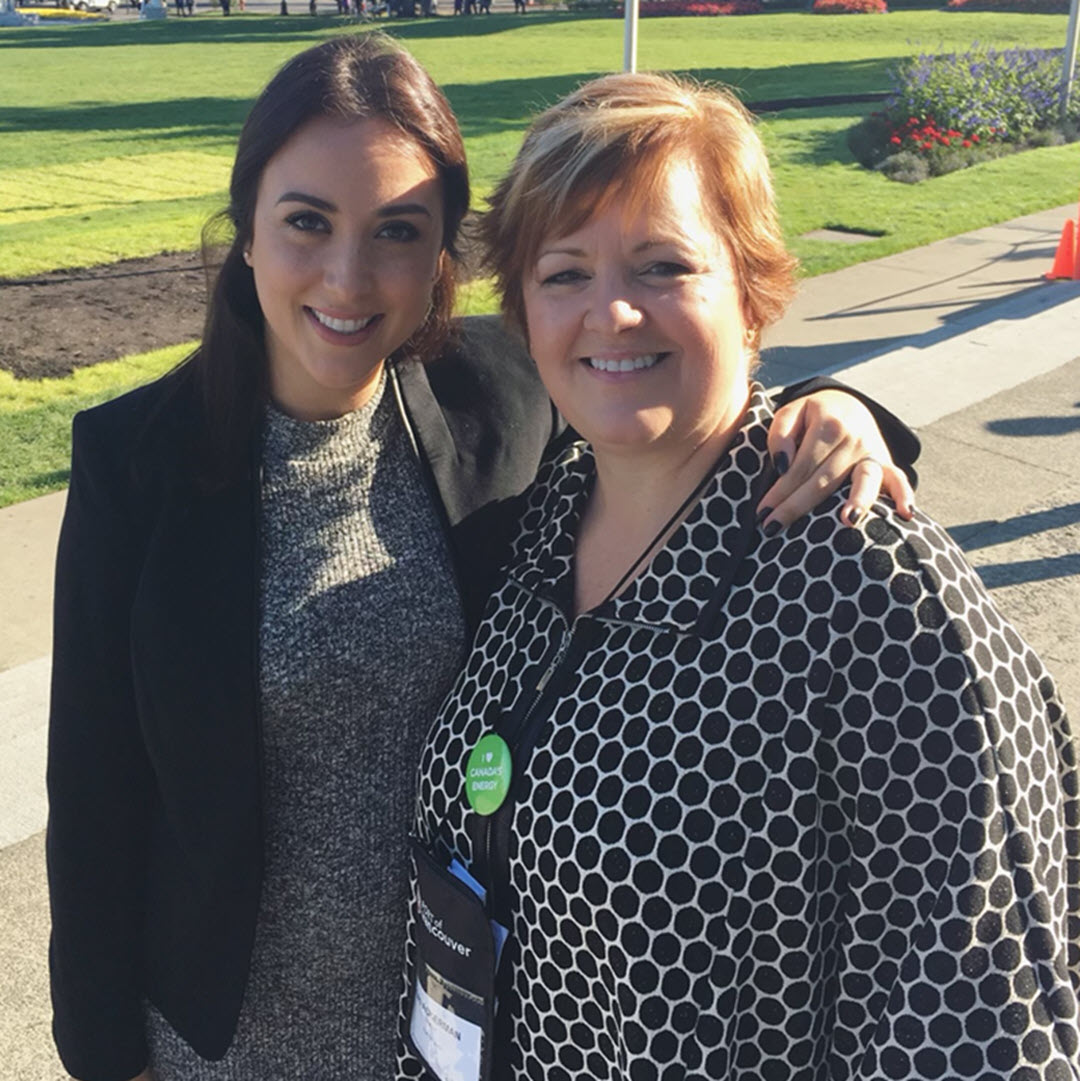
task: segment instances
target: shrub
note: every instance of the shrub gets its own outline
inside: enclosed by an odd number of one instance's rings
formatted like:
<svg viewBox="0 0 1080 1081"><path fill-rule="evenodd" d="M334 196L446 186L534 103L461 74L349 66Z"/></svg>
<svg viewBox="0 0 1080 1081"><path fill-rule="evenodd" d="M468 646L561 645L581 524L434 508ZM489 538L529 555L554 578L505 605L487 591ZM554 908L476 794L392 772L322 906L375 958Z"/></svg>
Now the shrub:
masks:
<svg viewBox="0 0 1080 1081"><path fill-rule="evenodd" d="M885 0L814 0L811 11L820 14L848 14L871 13L886 13L888 9Z"/></svg>
<svg viewBox="0 0 1080 1081"><path fill-rule="evenodd" d="M1069 0L949 0L944 10L957 11L985 11L1049 14L1069 13L1070 8Z"/></svg>
<svg viewBox="0 0 1080 1081"><path fill-rule="evenodd" d="M890 179L905 183L918 183L928 178L930 174L926 160L909 151L902 151L887 158L880 166L880 171Z"/></svg>

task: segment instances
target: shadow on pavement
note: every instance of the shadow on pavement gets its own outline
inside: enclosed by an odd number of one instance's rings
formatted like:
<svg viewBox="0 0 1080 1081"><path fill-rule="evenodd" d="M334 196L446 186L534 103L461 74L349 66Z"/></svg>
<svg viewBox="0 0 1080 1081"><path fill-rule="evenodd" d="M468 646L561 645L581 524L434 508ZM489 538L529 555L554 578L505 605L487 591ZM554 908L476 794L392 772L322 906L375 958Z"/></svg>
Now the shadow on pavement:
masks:
<svg viewBox="0 0 1080 1081"><path fill-rule="evenodd" d="M1020 584L1063 578L1080 575L1080 554L1067 554L1062 556L1040 558L993 565L985 565L974 568L985 584L990 589Z"/></svg>

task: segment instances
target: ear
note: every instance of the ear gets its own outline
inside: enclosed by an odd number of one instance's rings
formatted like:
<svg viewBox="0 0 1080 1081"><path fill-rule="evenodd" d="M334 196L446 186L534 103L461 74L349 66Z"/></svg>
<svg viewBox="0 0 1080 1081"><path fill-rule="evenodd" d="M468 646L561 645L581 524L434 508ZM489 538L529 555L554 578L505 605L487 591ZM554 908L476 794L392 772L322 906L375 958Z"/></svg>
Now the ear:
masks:
<svg viewBox="0 0 1080 1081"><path fill-rule="evenodd" d="M242 256L245 263L249 268L253 266L250 247L245 247L242 252Z"/></svg>

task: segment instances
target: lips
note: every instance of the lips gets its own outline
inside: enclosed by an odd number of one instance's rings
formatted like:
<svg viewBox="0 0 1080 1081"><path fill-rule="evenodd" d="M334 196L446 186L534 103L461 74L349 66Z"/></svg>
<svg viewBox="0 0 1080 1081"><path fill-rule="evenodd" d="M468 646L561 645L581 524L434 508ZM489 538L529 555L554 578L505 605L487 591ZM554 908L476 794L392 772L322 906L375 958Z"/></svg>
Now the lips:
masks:
<svg viewBox="0 0 1080 1081"><path fill-rule="evenodd" d="M347 335L355 334L364 329L377 317L373 315L356 319L346 319L334 317L308 306L307 310L320 325L340 334Z"/></svg>
<svg viewBox="0 0 1080 1081"><path fill-rule="evenodd" d="M597 357L586 357L582 359L593 369L599 371L619 373L646 370L656 365L666 354L662 353L651 353L630 357L612 359Z"/></svg>

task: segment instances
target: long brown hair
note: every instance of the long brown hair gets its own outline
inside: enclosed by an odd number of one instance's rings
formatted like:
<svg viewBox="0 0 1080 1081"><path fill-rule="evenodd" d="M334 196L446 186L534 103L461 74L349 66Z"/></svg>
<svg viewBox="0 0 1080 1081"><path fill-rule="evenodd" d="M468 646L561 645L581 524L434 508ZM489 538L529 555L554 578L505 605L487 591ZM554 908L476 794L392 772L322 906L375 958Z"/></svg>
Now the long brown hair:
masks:
<svg viewBox="0 0 1080 1081"><path fill-rule="evenodd" d="M268 162L300 128L313 119L325 116L348 121L378 117L395 125L422 148L435 167L442 186L444 220L443 249L447 254L433 288L432 306L424 322L397 353L427 358L436 354L448 337L454 300L458 232L469 205L469 184L463 141L450 104L418 61L380 32L334 38L294 56L276 74L256 100L243 126L231 176L228 207L209 221L203 235L204 257L223 246L217 238L225 230L227 249L211 289L201 345L186 363L203 403L208 470L218 482L225 481L244 465L268 390L269 378L264 342L264 325L251 270L242 257L251 240L258 185Z"/></svg>

